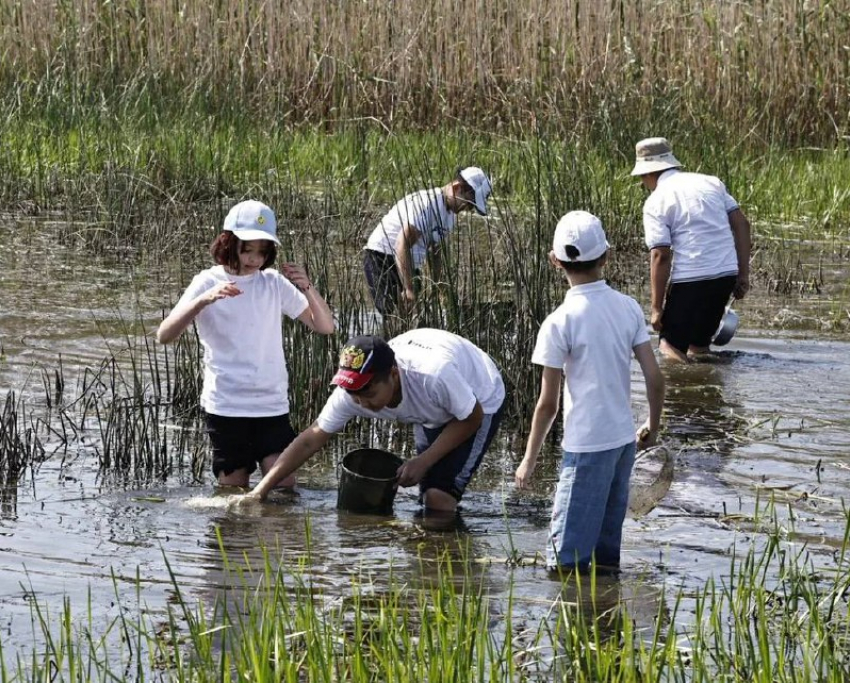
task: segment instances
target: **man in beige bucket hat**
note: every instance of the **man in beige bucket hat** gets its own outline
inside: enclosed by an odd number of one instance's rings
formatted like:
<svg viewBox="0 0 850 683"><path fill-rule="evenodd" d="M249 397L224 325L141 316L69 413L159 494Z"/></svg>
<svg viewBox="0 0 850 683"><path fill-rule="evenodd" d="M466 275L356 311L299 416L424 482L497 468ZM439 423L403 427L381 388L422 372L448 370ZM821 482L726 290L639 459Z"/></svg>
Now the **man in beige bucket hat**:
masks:
<svg viewBox="0 0 850 683"><path fill-rule="evenodd" d="M684 362L710 352L710 345L730 297L743 298L749 289L749 263L751 247L750 224L736 201L717 177L682 171L670 144L664 137L642 139L636 146L636 163L630 175L639 177L650 194L643 206L643 222L645 241L650 251L651 325L660 334L660 350L666 357Z"/></svg>

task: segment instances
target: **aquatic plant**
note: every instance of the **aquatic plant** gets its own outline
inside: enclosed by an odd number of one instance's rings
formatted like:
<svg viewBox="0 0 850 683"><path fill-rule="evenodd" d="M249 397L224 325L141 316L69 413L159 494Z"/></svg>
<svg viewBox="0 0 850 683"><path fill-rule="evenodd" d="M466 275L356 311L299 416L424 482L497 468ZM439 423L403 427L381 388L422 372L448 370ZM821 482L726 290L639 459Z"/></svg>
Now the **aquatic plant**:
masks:
<svg viewBox="0 0 850 683"><path fill-rule="evenodd" d="M9 391L3 401L3 408L0 414L0 488L16 485L18 477L23 469L44 459L46 451L40 438L37 424L28 423L26 408L23 402L14 391Z"/></svg>
<svg viewBox="0 0 850 683"><path fill-rule="evenodd" d="M850 635L846 595L850 580L847 539L830 563L825 564L791 541L794 532L769 504L760 509L766 533L734 547L727 573L707 578L704 588L693 595L669 585L662 591L654 624L641 623L614 582L603 583L595 571L587 575L562 574L560 591L546 609L528 612L531 606L508 589L502 599L490 595L475 574L477 560L467 554L438 556L418 582L388 572L380 580L353 569L351 586L336 595L311 584L313 562L308 544L300 558L281 561L279 553L264 548L261 564L229 555L219 537L223 575L210 602L188 596L172 572L174 599L165 616L144 610L144 590L139 580L134 597L115 595L121 610L112 622L98 624L66 600L57 616L33 600L34 647L31 652L10 652L0 644L0 681L7 683L30 680L126 680L387 681L455 680L474 681L612 680L621 681L668 680L843 681L847 676ZM517 565L513 571L539 571Z"/></svg>

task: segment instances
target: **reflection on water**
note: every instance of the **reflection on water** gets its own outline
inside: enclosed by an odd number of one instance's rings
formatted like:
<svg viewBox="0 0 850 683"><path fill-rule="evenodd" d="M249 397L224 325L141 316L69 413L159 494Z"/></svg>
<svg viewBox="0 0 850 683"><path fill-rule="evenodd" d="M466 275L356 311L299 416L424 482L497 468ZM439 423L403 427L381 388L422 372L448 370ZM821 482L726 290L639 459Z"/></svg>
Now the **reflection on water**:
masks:
<svg viewBox="0 0 850 683"><path fill-rule="evenodd" d="M727 375L731 370L731 359L720 355L715 361L689 364L661 363L667 383L667 393L664 406L666 434L676 444L693 444L704 447L711 443L718 451L728 453L733 448L735 432L742 426L741 407L736 396L734 384L727 385Z"/></svg>

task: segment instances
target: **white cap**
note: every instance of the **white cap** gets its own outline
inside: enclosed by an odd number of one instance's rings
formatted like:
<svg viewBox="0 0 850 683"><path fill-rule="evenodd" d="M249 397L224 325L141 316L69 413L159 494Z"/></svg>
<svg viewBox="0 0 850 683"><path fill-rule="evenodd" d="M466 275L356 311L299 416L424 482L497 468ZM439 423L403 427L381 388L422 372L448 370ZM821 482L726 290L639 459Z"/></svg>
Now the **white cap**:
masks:
<svg viewBox="0 0 850 683"><path fill-rule="evenodd" d="M584 211L572 211L563 216L559 221L556 227L553 242L553 251L558 260L566 262L583 262L595 260L604 254L609 247L601 222L596 216ZM578 251L578 257L572 258L567 256L566 246L574 246Z"/></svg>
<svg viewBox="0 0 850 683"><path fill-rule="evenodd" d="M659 171L680 167L681 163L674 156L669 142L663 136L641 140L636 145L636 163L630 175L635 176L640 176Z"/></svg>
<svg viewBox="0 0 850 683"><path fill-rule="evenodd" d="M475 191L475 207L477 212L481 215L487 215L487 210L486 201L492 190L491 182L481 168L477 167L468 167L461 170L459 174L464 181Z"/></svg>
<svg viewBox="0 0 850 683"><path fill-rule="evenodd" d="M262 240L270 240L280 246L280 242L276 236L276 220L274 212L264 203L253 200L247 200L239 203L231 208L224 221L223 231L232 231L241 241Z"/></svg>

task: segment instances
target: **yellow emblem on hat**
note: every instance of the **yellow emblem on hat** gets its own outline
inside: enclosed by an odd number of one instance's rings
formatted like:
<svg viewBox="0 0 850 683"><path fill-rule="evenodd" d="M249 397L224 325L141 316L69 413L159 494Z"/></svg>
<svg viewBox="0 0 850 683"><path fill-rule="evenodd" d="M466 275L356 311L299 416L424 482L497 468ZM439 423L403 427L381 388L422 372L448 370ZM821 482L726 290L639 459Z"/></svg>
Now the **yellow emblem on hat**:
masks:
<svg viewBox="0 0 850 683"><path fill-rule="evenodd" d="M354 346L344 347L340 355L340 367L356 370L359 370L363 365L365 361L365 354L363 350Z"/></svg>
<svg viewBox="0 0 850 683"><path fill-rule="evenodd" d="M259 215L257 219L257 223L261 225L265 224L266 220L265 216L261 215Z"/></svg>

